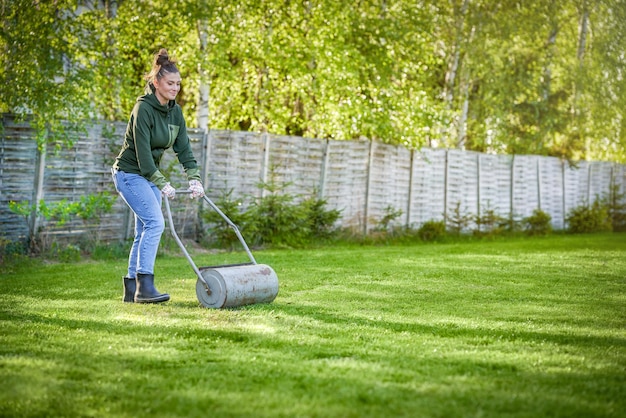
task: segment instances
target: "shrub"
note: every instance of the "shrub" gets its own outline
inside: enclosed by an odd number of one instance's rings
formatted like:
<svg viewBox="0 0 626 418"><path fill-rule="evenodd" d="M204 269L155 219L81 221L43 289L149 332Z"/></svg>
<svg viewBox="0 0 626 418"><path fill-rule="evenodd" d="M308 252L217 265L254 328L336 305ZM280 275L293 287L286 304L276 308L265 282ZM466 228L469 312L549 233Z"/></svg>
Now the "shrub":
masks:
<svg viewBox="0 0 626 418"><path fill-rule="evenodd" d="M418 231L418 235L423 241L430 242L434 241L439 240L445 236L446 232L446 225L444 221L436 221L432 220L426 222L419 227Z"/></svg>
<svg viewBox="0 0 626 418"><path fill-rule="evenodd" d="M337 232L335 225L340 216L341 212L337 209L329 210L325 208L327 200L312 197L304 200L301 204L303 206L307 220L311 239L319 239L323 240L333 237Z"/></svg>
<svg viewBox="0 0 626 418"><path fill-rule="evenodd" d="M390 231L392 222L398 218L403 215L403 211L399 209L395 209L393 206L389 205L384 209L385 214L378 222L378 224L375 229L377 231Z"/></svg>
<svg viewBox="0 0 626 418"><path fill-rule="evenodd" d="M591 205L583 205L575 208L570 211L566 219L569 227L568 230L573 233L583 233L606 232L612 231L612 226L607 206L602 204L598 199Z"/></svg>
<svg viewBox="0 0 626 418"><path fill-rule="evenodd" d="M326 201L313 197L308 198L296 204L293 196L273 193L258 199L250 205L246 211L241 210L243 201L231 198L232 190L214 202L240 230L246 241L250 245L261 246L265 245L297 247L307 244L314 240L322 240L331 238L337 231L334 226L340 215L340 210L325 210ZM213 209L203 213L203 220L210 225L208 236L212 239L208 242L224 248L236 248L239 244L238 238L225 220Z"/></svg>
<svg viewBox="0 0 626 418"><path fill-rule="evenodd" d="M458 236L465 230L467 229L472 220L472 216L467 213L467 210L463 211L461 209L461 202L457 200L457 202L453 209L450 210L447 217L448 229L451 233Z"/></svg>
<svg viewBox="0 0 626 418"><path fill-rule="evenodd" d="M208 208L207 210L202 212L202 219L210 225L205 235L208 239L210 244L214 244L222 248L232 249L237 247L240 244L238 238L227 222L212 208ZM249 215L241 210L242 202L240 199L232 199L232 188L213 203L241 230L242 234L247 239L246 235L242 230L249 225Z"/></svg>
<svg viewBox="0 0 626 418"><path fill-rule="evenodd" d="M613 229L616 232L626 232L626 193L621 193L618 185L613 185L611 192L605 202Z"/></svg>
<svg viewBox="0 0 626 418"><path fill-rule="evenodd" d="M523 219L524 228L527 234L532 235L546 235L552 233L551 216L547 213L539 209L535 209L532 215Z"/></svg>
<svg viewBox="0 0 626 418"><path fill-rule="evenodd" d="M497 214L495 210L488 207L487 208L482 215L476 215L474 218L476 225L476 229L473 231L474 235L485 236L489 236L498 235L504 232L510 225L509 220Z"/></svg>

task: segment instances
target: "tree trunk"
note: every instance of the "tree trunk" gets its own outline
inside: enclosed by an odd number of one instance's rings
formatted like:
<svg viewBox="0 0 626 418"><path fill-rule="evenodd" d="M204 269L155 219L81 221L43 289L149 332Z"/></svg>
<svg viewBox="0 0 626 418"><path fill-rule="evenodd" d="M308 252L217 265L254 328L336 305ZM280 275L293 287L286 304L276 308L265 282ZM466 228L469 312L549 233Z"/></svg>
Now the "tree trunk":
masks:
<svg viewBox="0 0 626 418"><path fill-rule="evenodd" d="M200 129L207 130L209 126L209 118L210 114L209 107L210 87L206 71L202 64L207 53L208 39L208 23L206 19L202 19L197 22L197 27L200 46L200 53L201 57L198 65L199 85L199 93L197 115L197 124Z"/></svg>
<svg viewBox="0 0 626 418"><path fill-rule="evenodd" d="M577 126L577 135L584 138L584 152L586 161L590 159L591 139L589 135L585 135L583 131L584 128L582 118L583 112L581 112L580 97L584 87L583 84L583 71L589 21L589 11L586 0L582 5L581 16L579 26L579 37L578 42L577 57L579 68L579 74L576 78L574 100L574 111L575 123Z"/></svg>
<svg viewBox="0 0 626 418"><path fill-rule="evenodd" d="M469 4L469 0L463 0L463 4L461 5L460 12L457 14L455 9L456 32L455 37L454 52L447 72L445 77L444 92L444 99L447 103L449 108L452 108L452 104L454 99L454 88L457 74L461 58L461 46L466 15Z"/></svg>

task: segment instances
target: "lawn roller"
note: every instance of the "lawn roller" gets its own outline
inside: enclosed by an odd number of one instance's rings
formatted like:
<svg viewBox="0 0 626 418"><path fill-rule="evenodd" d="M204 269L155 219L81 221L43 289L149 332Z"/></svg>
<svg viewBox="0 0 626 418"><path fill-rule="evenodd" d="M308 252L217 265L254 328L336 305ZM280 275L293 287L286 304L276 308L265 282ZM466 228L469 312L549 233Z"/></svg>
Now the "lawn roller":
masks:
<svg viewBox="0 0 626 418"><path fill-rule="evenodd" d="M276 274L270 266L257 263L236 225L205 195L203 199L221 216L234 231L251 261L246 263L201 267L196 266L175 230L168 197L163 194L170 231L197 276L196 289L197 298L201 305L207 308L229 308L252 304L273 302L278 292L278 279ZM181 194L190 193L189 189L175 192Z"/></svg>

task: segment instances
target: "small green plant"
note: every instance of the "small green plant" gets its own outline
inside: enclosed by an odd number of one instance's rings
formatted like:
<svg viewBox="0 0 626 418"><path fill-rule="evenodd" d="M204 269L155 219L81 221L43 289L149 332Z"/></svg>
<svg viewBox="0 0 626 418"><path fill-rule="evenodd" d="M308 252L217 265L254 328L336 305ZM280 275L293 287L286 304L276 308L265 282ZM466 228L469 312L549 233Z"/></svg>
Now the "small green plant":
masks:
<svg viewBox="0 0 626 418"><path fill-rule="evenodd" d="M607 232L612 231L612 226L608 208L605 204L602 204L600 200L596 200L590 205L582 205L575 208L570 211L566 219L568 224L568 230L572 233L584 233Z"/></svg>
<svg viewBox="0 0 626 418"><path fill-rule="evenodd" d="M60 243L54 242L51 246L46 255L57 261L65 263L72 263L80 261L81 257L81 250L78 245L70 244L65 245Z"/></svg>
<svg viewBox="0 0 626 418"><path fill-rule="evenodd" d="M30 239L29 247L31 252L43 252L47 250L51 250L52 243L43 243L42 237L45 233L47 228L63 226L69 222L74 217L79 217L85 226L92 225L97 225L102 215L111 212L113 205L114 199L110 193L100 193L83 196L77 201L73 202L63 199L57 202L51 203L42 200L37 204L32 204L27 201L16 202L14 201L9 202L9 209L13 212L24 217L26 221L31 216L35 216L40 217L47 221L47 225L44 225L43 229L36 231L29 231ZM99 241L99 237L96 230L96 234L87 234L85 240L90 247L97 245ZM59 249L54 249L53 253L56 254Z"/></svg>
<svg viewBox="0 0 626 418"><path fill-rule="evenodd" d="M616 232L626 232L626 193L620 192L620 187L616 183L611 187L611 191L607 198L603 200L604 204L606 205L613 229Z"/></svg>
<svg viewBox="0 0 626 418"><path fill-rule="evenodd" d="M202 218L209 226L205 235L210 245L215 244L221 248L234 249L239 243L238 238L227 222L213 209L209 209L206 211L202 212ZM233 199L232 195L233 189L224 192L220 198L216 200L215 205L240 229L246 229L242 233L249 231L250 223L249 216L246 212L241 210L243 202L241 199Z"/></svg>
<svg viewBox="0 0 626 418"><path fill-rule="evenodd" d="M461 209L461 202L457 201L454 207L448 212L447 221L447 227L449 232L454 235L459 236L462 232L466 230L472 221L473 217L464 210Z"/></svg>
<svg viewBox="0 0 626 418"><path fill-rule="evenodd" d="M325 240L333 237L337 232L335 224L340 217L341 213L338 209L326 210L327 200L314 197L310 197L301 202L301 205L304 209L308 223L308 226L311 239L316 240Z"/></svg>
<svg viewBox="0 0 626 418"><path fill-rule="evenodd" d="M493 236L502 234L510 224L509 220L501 216L493 209L487 205L487 207L482 214L474 216L474 220L477 228L473 231L474 235L483 236Z"/></svg>
<svg viewBox="0 0 626 418"><path fill-rule="evenodd" d="M548 213L545 212L540 209L535 209L532 215L523 219L524 229L528 235L547 235L552 232L551 217Z"/></svg>
<svg viewBox="0 0 626 418"><path fill-rule="evenodd" d="M249 221L246 230L250 232L252 242L258 245L269 245L279 247L296 247L304 245L310 235L310 230L305 209L293 203L293 196L283 194L273 193L265 196L252 203L249 210Z"/></svg>
<svg viewBox="0 0 626 418"><path fill-rule="evenodd" d="M399 218L403 214L403 210L397 209L390 205L388 205L384 210L384 214L382 218L378 221L378 225L375 229L378 231L390 231L392 222Z"/></svg>
<svg viewBox="0 0 626 418"><path fill-rule="evenodd" d="M418 235L421 240L428 242L436 241L442 239L446 234L446 225L444 221L436 221L432 220L426 222L419 227L418 231Z"/></svg>

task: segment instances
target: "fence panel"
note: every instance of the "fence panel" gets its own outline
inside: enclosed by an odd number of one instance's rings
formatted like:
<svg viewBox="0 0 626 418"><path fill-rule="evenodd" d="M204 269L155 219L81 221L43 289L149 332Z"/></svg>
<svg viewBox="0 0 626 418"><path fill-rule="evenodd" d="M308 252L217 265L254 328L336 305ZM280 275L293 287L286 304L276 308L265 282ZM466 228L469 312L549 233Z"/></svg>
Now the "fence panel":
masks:
<svg viewBox="0 0 626 418"><path fill-rule="evenodd" d="M447 184L446 213L448 217L458 204L462 215L476 215L480 213L481 209L478 205L478 160L479 154L474 152L467 152L459 150L448 150L447 155Z"/></svg>
<svg viewBox="0 0 626 418"><path fill-rule="evenodd" d="M445 171L446 163L446 150L440 149L432 149L424 148L419 151L414 151L413 161L413 165L411 197L411 217L408 222L410 226L418 227L424 223L433 220L442 220L444 217L445 209L446 177Z"/></svg>
<svg viewBox="0 0 626 418"><path fill-rule="evenodd" d="M478 190L480 210L482 216L486 210L492 210L499 216L506 219L510 218L511 208L511 180L512 160L512 156L502 155L478 154L480 171L479 174L480 181Z"/></svg>
<svg viewBox="0 0 626 418"><path fill-rule="evenodd" d="M411 163L411 154L408 149L397 147L382 143L374 142L372 149L372 165L370 169L370 178L368 200L368 223L369 227L375 227L385 215L390 215L389 211L397 212L401 211L402 215L392 221L390 225L397 226L403 226L407 224L409 188Z"/></svg>
<svg viewBox="0 0 626 418"><path fill-rule="evenodd" d="M587 201L589 185L589 179L588 172L590 164L584 160L576 164L576 167L565 162L563 164L564 189L563 192L564 209L565 217L565 227L566 223L567 217L571 210Z"/></svg>
<svg viewBox="0 0 626 418"><path fill-rule="evenodd" d="M320 177L322 172L323 158L326 146L326 141L315 139L270 135L269 168L266 181L275 183L282 188L281 192L297 197L296 201L308 197L315 196L320 186Z"/></svg>
<svg viewBox="0 0 626 418"><path fill-rule="evenodd" d="M557 229L562 229L564 224L563 201L563 196L562 192L564 188L563 181L562 163L559 159L551 157L538 158L540 181L539 189L540 195L540 206L543 211L549 213L552 218L552 226Z"/></svg>
<svg viewBox="0 0 626 418"><path fill-rule="evenodd" d="M367 191L367 172L370 145L369 141L356 141L347 143L343 141L329 140L327 146L327 153L326 180L323 197L327 200L329 209L336 209L341 210L342 224L347 227L360 229L365 227L365 207Z"/></svg>
<svg viewBox="0 0 626 418"><path fill-rule="evenodd" d="M513 161L512 176L513 174L513 200L512 198L513 205L512 212L514 221L520 221L525 217L530 216L535 209L539 208L539 177L538 162L540 157L534 156L525 156L515 155Z"/></svg>
<svg viewBox="0 0 626 418"><path fill-rule="evenodd" d="M233 197L244 197L248 196L259 197L262 191L258 186L263 179L265 142L262 134L230 131L209 131L210 143L208 170L209 182L206 186L209 190L209 197L218 197L224 192L232 192Z"/></svg>
<svg viewBox="0 0 626 418"><path fill-rule="evenodd" d="M613 163L607 162L594 162L590 165L589 178L589 203L593 203L595 200L608 198L610 196L612 180Z"/></svg>
<svg viewBox="0 0 626 418"><path fill-rule="evenodd" d="M28 236L28 223L26 218L16 214L9 209L9 202L33 201L33 190L37 167L37 147L34 130L26 123L16 123L12 119L8 119L3 122L3 130L0 139L0 240L6 238L12 241L25 240Z"/></svg>

